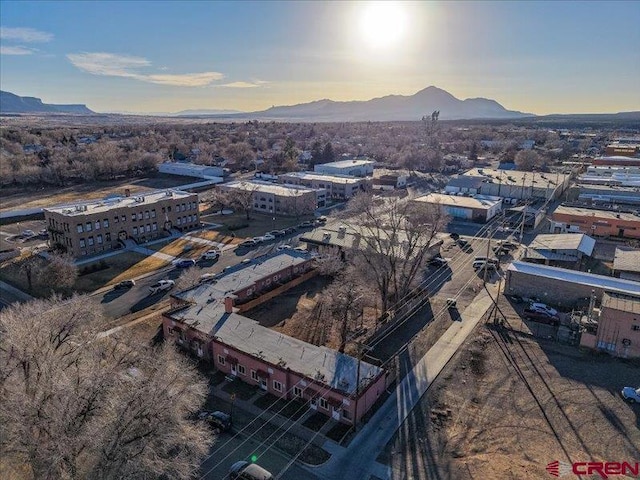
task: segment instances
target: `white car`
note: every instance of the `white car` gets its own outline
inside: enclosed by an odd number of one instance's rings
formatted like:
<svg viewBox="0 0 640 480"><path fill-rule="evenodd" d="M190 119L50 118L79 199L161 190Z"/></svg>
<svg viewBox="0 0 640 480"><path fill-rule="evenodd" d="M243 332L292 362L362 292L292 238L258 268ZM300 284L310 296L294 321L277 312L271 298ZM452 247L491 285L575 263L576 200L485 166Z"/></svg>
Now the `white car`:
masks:
<svg viewBox="0 0 640 480"><path fill-rule="evenodd" d="M269 233L266 234L262 236L264 242L265 241L270 241L275 240L276 237L273 235Z"/></svg>
<svg viewBox="0 0 640 480"><path fill-rule="evenodd" d="M280 245L275 249L278 251L288 250L292 248L291 245L285 244L281 245Z"/></svg>
<svg viewBox="0 0 640 480"><path fill-rule="evenodd" d="M532 310L540 312L545 313L552 317L558 315L558 311L556 309L552 308L547 305L543 303L542 303L535 302L531 304L529 308Z"/></svg>
<svg viewBox="0 0 640 480"><path fill-rule="evenodd" d="M298 246L300 247L295 247L294 250L295 251L306 253L308 252L306 248L304 247L302 247Z"/></svg>
<svg viewBox="0 0 640 480"><path fill-rule="evenodd" d="M152 295L157 293L158 292L167 291L171 289L175 286L175 282L172 280L160 280L149 287L150 291Z"/></svg>
<svg viewBox="0 0 640 480"><path fill-rule="evenodd" d="M266 241L264 236L256 236L258 237L253 237L252 240L257 244L261 243L265 241Z"/></svg>
<svg viewBox="0 0 640 480"><path fill-rule="evenodd" d="M622 391L621 392L622 397L627 401L631 403L640 403L640 388L638 388L634 389L633 387L624 387Z"/></svg>
<svg viewBox="0 0 640 480"><path fill-rule="evenodd" d="M218 274L211 273L208 273L201 275L199 281L202 282L214 280L216 279Z"/></svg>
<svg viewBox="0 0 640 480"><path fill-rule="evenodd" d="M220 254L220 252L216 250L209 250L201 255L202 260L215 260L219 258Z"/></svg>

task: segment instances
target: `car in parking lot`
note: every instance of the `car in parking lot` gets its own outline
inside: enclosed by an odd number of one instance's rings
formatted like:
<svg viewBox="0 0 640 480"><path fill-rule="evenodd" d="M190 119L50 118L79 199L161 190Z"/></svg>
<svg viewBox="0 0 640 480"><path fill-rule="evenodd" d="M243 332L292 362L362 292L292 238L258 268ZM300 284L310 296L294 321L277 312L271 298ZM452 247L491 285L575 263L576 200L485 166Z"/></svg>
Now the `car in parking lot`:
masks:
<svg viewBox="0 0 640 480"><path fill-rule="evenodd" d="M198 419L206 422L217 432L226 432L232 429L232 420L230 415L226 413L219 411L203 411L198 414Z"/></svg>
<svg viewBox="0 0 640 480"><path fill-rule="evenodd" d="M221 253L217 250L210 250L206 252L204 252L201 256L201 258L205 260L215 260L219 258L220 254Z"/></svg>
<svg viewBox="0 0 640 480"><path fill-rule="evenodd" d="M34 231L32 230L23 230L21 234L24 237L32 237L36 235Z"/></svg>
<svg viewBox="0 0 640 480"><path fill-rule="evenodd" d="M534 302L530 304L529 309L545 313L551 316L557 316L558 312L557 310L543 303L538 302Z"/></svg>
<svg viewBox="0 0 640 480"><path fill-rule="evenodd" d="M257 236L252 238L253 242L255 242L255 244L263 243L265 241L265 237L263 236Z"/></svg>
<svg viewBox="0 0 640 480"><path fill-rule="evenodd" d="M246 461L238 461L231 466L229 473L229 480L272 480L274 477L270 472L255 463L250 463Z"/></svg>
<svg viewBox="0 0 640 480"><path fill-rule="evenodd" d="M259 243L252 239L248 239L238 244L238 247L243 247L248 248L256 246Z"/></svg>
<svg viewBox="0 0 640 480"><path fill-rule="evenodd" d="M486 270L492 272L497 271L499 267L499 266L493 263L483 260L477 260L472 263L472 268L478 272L482 272Z"/></svg>
<svg viewBox="0 0 640 480"><path fill-rule="evenodd" d="M269 233L267 233L262 237L263 239L263 241L270 241L275 240L276 237L273 235Z"/></svg>
<svg viewBox="0 0 640 480"><path fill-rule="evenodd" d="M286 234L290 234L296 232L297 230L297 228L292 226L293 227L288 227L284 229L284 230Z"/></svg>
<svg viewBox="0 0 640 480"><path fill-rule="evenodd" d="M327 217L323 215L316 219L316 222L322 223L323 224L327 222Z"/></svg>
<svg viewBox="0 0 640 480"><path fill-rule="evenodd" d="M429 261L429 265L432 266L440 267L444 266L448 264L448 260L444 258L440 257L434 257Z"/></svg>
<svg viewBox="0 0 640 480"><path fill-rule="evenodd" d="M298 225L298 228L302 228L303 229L307 228L311 228L314 226L314 222L308 221L304 221Z"/></svg>
<svg viewBox="0 0 640 480"><path fill-rule="evenodd" d="M279 237L284 235L287 233L283 230L273 230L269 232L268 231L268 235L271 235L275 237Z"/></svg>
<svg viewBox="0 0 640 480"><path fill-rule="evenodd" d="M132 288L134 285L135 287L135 281L132 279L128 279L120 282L114 286L114 290L120 290Z"/></svg>
<svg viewBox="0 0 640 480"><path fill-rule="evenodd" d="M180 259L175 262L175 267L178 268L188 268L192 267L196 265L196 261L192 259Z"/></svg>
<svg viewBox="0 0 640 480"><path fill-rule="evenodd" d="M171 289L175 286L175 282L172 280L160 280L149 287L151 294L155 294L162 291L167 291Z"/></svg>
<svg viewBox="0 0 640 480"><path fill-rule="evenodd" d="M292 249L295 251L304 253L308 253L308 251L305 247L299 246Z"/></svg>
<svg viewBox="0 0 640 480"><path fill-rule="evenodd" d="M460 236L460 235L454 232L450 233L449 237L454 240L459 240Z"/></svg>
<svg viewBox="0 0 640 480"><path fill-rule="evenodd" d="M628 387L624 387L621 393L622 397L627 401L631 403L640 403L640 387L638 388Z"/></svg>
<svg viewBox="0 0 640 480"><path fill-rule="evenodd" d="M292 248L291 245L285 244L281 245L280 245L275 249L278 251L288 250Z"/></svg>
<svg viewBox="0 0 640 480"><path fill-rule="evenodd" d="M518 246L516 243L509 241L505 241L498 241L498 246L505 249L513 250L518 248Z"/></svg>
<svg viewBox="0 0 640 480"><path fill-rule="evenodd" d="M201 275L199 281L201 282L212 281L218 278L218 274L210 273L206 273Z"/></svg>
<svg viewBox="0 0 640 480"><path fill-rule="evenodd" d="M550 325L555 326L560 325L560 320L558 316L549 314L545 312L536 310L529 308L525 308L523 314L524 318L533 321Z"/></svg>

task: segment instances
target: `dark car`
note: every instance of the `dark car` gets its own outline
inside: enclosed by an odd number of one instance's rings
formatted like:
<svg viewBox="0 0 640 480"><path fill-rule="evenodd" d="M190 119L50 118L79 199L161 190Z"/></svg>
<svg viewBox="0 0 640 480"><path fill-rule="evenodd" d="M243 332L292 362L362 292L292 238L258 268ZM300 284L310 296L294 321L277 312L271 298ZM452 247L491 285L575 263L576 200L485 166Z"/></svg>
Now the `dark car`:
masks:
<svg viewBox="0 0 640 480"><path fill-rule="evenodd" d="M306 221L301 223L298 225L298 228L310 228L314 227L314 222L310 221Z"/></svg>
<svg viewBox="0 0 640 480"><path fill-rule="evenodd" d="M440 257L434 257L429 261L429 265L431 266L440 267L446 266L448 264L448 260L444 258Z"/></svg>
<svg viewBox="0 0 640 480"><path fill-rule="evenodd" d="M452 239L457 241L460 237L460 235L456 233L450 233L451 234L449 235L451 239L452 237Z"/></svg>
<svg viewBox="0 0 640 480"><path fill-rule="evenodd" d="M232 426L231 418L229 414L219 411L202 411L198 416L199 420L205 421L215 430L219 432L226 432L230 430Z"/></svg>
<svg viewBox="0 0 640 480"><path fill-rule="evenodd" d="M559 317L556 315L552 315L546 312L529 308L526 308L523 313L524 318L533 321L550 325L555 326L559 325L560 321Z"/></svg>
<svg viewBox="0 0 640 480"><path fill-rule="evenodd" d="M134 285L135 287L135 282L132 278L128 280L124 280L115 285L114 288L116 290L120 290L132 288Z"/></svg>
<svg viewBox="0 0 640 480"><path fill-rule="evenodd" d="M268 233L276 237L279 237L285 235L286 232L283 230L275 230L268 232Z"/></svg>
<svg viewBox="0 0 640 480"><path fill-rule="evenodd" d="M293 227L289 227L284 230L286 234L290 234L296 232L297 228L292 226Z"/></svg>

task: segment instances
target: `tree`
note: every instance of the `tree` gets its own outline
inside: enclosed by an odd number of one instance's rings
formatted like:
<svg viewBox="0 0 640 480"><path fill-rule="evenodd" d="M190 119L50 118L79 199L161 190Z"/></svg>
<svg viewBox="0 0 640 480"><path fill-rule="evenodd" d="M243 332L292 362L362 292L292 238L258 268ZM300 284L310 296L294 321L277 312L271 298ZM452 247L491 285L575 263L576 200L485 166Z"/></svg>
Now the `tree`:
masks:
<svg viewBox="0 0 640 480"><path fill-rule="evenodd" d="M317 164L322 163L323 159L323 151L322 144L317 140L312 144L311 151L311 160L309 164L310 169Z"/></svg>
<svg viewBox="0 0 640 480"><path fill-rule="evenodd" d="M34 479L56 478L79 479L189 478L212 442L206 427L186 419L204 403L207 387L191 365L170 346L153 347L136 345L125 335L95 339L104 323L98 307L89 297L76 296L66 300L54 297L11 306L4 310L0 323L0 453L9 463L24 465Z"/></svg>
<svg viewBox="0 0 640 480"><path fill-rule="evenodd" d="M230 191L229 192L229 198L232 204L240 208L245 212L247 221L250 219L250 212L252 211L254 203L254 195L260 187L249 182L243 182L240 184L246 188L236 188Z"/></svg>
<svg viewBox="0 0 640 480"><path fill-rule="evenodd" d="M322 163L329 163L334 161L335 159L335 152L334 152L332 144L329 142L327 142L323 150L322 155Z"/></svg>
<svg viewBox="0 0 640 480"><path fill-rule="evenodd" d="M38 283L45 287L67 289L73 286L78 276L78 269L71 255L64 253L52 253L48 259L48 263L37 272Z"/></svg>
<svg viewBox="0 0 640 480"><path fill-rule="evenodd" d="M541 166L543 162L540 156L535 151L531 150L521 150L516 153L514 160L516 167L520 170L526 171L530 171L536 168Z"/></svg>

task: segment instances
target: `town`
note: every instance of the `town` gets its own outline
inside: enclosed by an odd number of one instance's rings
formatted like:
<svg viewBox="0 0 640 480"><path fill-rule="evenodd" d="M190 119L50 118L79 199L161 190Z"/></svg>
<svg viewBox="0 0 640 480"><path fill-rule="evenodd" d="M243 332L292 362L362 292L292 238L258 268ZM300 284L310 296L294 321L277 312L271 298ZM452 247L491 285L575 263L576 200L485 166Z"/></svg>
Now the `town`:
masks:
<svg viewBox="0 0 640 480"><path fill-rule="evenodd" d="M640 130L636 126L585 125L562 121L555 127L526 121L473 123L439 121L436 115L421 122L362 124L213 123L197 120L155 125L88 125L71 117L63 128L44 118L36 129L18 118L5 118L3 139L0 273L4 330L17 335L25 327L44 343L51 327L88 341L95 356L104 349L160 357L158 344L178 352L167 374L185 391L183 409L200 428L189 438L202 438L202 462L195 468L198 478L223 478L233 471L271 472L279 478L423 478L420 474L461 478L482 468L488 478L503 478L516 467L520 478L539 478L561 450L572 461L607 459L630 462L628 472L637 474L640 404ZM81 317L82 335L57 322L38 323L60 309ZM122 357L119 375L133 386L151 374ZM160 405L173 396L156 384L156 394ZM203 383L201 396L189 392L187 381ZM13 348L28 349L29 336L14 340ZM495 457L490 469L480 457ZM25 314L34 318L19 326Z"/></svg>

